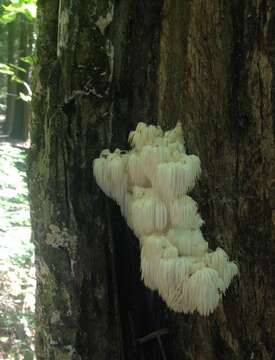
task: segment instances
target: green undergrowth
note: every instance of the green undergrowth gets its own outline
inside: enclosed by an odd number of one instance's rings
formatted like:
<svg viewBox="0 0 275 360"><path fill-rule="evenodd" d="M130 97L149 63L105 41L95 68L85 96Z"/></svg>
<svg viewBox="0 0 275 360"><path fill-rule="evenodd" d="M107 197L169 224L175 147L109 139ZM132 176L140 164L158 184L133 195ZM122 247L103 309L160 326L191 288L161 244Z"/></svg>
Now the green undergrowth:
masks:
<svg viewBox="0 0 275 360"><path fill-rule="evenodd" d="M0 144L0 360L7 360L11 359L18 360L24 359L29 360L35 359L34 354L34 308L35 274L34 265L33 246L31 242L30 219L26 178L26 162L27 150L22 150L7 144Z"/></svg>

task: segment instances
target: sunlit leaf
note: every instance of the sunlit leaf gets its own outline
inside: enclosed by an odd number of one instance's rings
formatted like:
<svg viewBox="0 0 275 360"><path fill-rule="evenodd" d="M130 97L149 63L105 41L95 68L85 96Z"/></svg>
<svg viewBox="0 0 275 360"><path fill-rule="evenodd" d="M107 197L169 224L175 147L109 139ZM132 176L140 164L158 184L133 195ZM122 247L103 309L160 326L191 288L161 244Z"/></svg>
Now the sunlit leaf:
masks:
<svg viewBox="0 0 275 360"><path fill-rule="evenodd" d="M17 65L13 64L9 64L7 65L11 67L9 68L15 69L21 72L26 73L27 71L27 70Z"/></svg>
<svg viewBox="0 0 275 360"><path fill-rule="evenodd" d="M11 80L16 82L19 83L24 84L24 81L19 78L19 77L14 74L13 74L11 78Z"/></svg>
<svg viewBox="0 0 275 360"><path fill-rule="evenodd" d="M2 63L0 63L0 73L8 75L14 75L14 72L10 66L6 64Z"/></svg>
<svg viewBox="0 0 275 360"><path fill-rule="evenodd" d="M24 81L23 83L27 91L29 96L32 96L32 91L28 83Z"/></svg>
<svg viewBox="0 0 275 360"><path fill-rule="evenodd" d="M0 18L0 23L5 24L7 24L15 20L16 18L16 14L14 13L10 13L6 12L2 14Z"/></svg>
<svg viewBox="0 0 275 360"><path fill-rule="evenodd" d="M36 1L34 0L20 0L22 1L15 0L11 0L9 5L3 5L2 8L4 10L0 17L0 22L4 24L10 23L10 22L14 21L17 15L19 14L23 14L29 21L33 21L36 17Z"/></svg>
<svg viewBox="0 0 275 360"><path fill-rule="evenodd" d="M28 3L30 4L25 4L24 9L25 7L25 15L28 16L29 16L29 20L32 20L36 18L36 8L37 10L36 4L32 3Z"/></svg>
<svg viewBox="0 0 275 360"><path fill-rule="evenodd" d="M9 70L4 69L0 69L0 73L2 74L9 75L13 75L13 72Z"/></svg>
<svg viewBox="0 0 275 360"><path fill-rule="evenodd" d="M25 57L21 57L20 60L28 64L32 65L33 63L33 57L31 56L27 56Z"/></svg>
<svg viewBox="0 0 275 360"><path fill-rule="evenodd" d="M26 102L30 102L32 98L31 97L30 95L27 95L21 92L20 91L19 95L22 100Z"/></svg>

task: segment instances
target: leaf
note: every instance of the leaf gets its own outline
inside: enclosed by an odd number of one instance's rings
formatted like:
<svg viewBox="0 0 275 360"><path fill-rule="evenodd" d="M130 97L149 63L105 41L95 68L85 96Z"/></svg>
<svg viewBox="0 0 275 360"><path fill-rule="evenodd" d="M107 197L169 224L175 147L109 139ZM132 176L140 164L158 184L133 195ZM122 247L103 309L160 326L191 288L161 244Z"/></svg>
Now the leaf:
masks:
<svg viewBox="0 0 275 360"><path fill-rule="evenodd" d="M24 57L20 57L20 59L21 61L31 65L33 65L33 57L31 56L28 56Z"/></svg>
<svg viewBox="0 0 275 360"><path fill-rule="evenodd" d="M0 23L5 24L7 24L14 21L16 18L16 14L12 13L3 13L5 14L1 15L0 19Z"/></svg>
<svg viewBox="0 0 275 360"><path fill-rule="evenodd" d="M4 24L10 23L10 22L14 21L16 17L19 14L23 14L31 23L36 17L36 0L18 0L20 1L11 0L9 5L3 5L2 8L4 10L2 15L0 17L0 22Z"/></svg>
<svg viewBox="0 0 275 360"><path fill-rule="evenodd" d="M2 74L11 75L14 73L9 70L1 69L0 68L0 73Z"/></svg>
<svg viewBox="0 0 275 360"><path fill-rule="evenodd" d="M16 82L19 83L24 84L24 81L19 78L19 77L14 74L13 74L11 78L11 80Z"/></svg>
<svg viewBox="0 0 275 360"><path fill-rule="evenodd" d="M24 15L31 21L36 18L36 4L32 3L28 3L30 4L25 4L24 9Z"/></svg>
<svg viewBox="0 0 275 360"><path fill-rule="evenodd" d="M6 64L2 63L0 63L0 73L8 75L14 75L14 72L10 66Z"/></svg>
<svg viewBox="0 0 275 360"><path fill-rule="evenodd" d="M23 83L27 91L29 96L31 97L32 95L32 91L28 83L24 81Z"/></svg>
<svg viewBox="0 0 275 360"><path fill-rule="evenodd" d="M32 98L31 97L30 95L27 95L21 92L20 91L19 95L21 99L25 102L30 102Z"/></svg>
<svg viewBox="0 0 275 360"><path fill-rule="evenodd" d="M27 70L17 65L13 64L9 64L7 65L11 67L10 68L17 70L21 72L26 73L27 71Z"/></svg>

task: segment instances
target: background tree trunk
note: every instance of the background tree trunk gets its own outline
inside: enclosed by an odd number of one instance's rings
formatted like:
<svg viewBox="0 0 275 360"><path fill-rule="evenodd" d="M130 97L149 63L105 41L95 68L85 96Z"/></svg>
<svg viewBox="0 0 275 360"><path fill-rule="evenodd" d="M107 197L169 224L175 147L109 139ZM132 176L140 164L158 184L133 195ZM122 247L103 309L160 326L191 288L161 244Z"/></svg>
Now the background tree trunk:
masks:
<svg viewBox="0 0 275 360"><path fill-rule="evenodd" d="M7 45L6 47L8 35L6 29L4 25L0 23L0 63L6 63L8 57L7 50ZM6 106L6 98L5 94L7 90L7 76L1 73L0 74L0 113L1 117L5 112ZM1 15L1 8L0 10L0 17Z"/></svg>
<svg viewBox="0 0 275 360"><path fill-rule="evenodd" d="M10 76L8 76L7 83L7 98L6 103L7 103L5 124L4 122L3 130L6 134L10 133L12 129L12 125L14 121L15 110L16 94L16 85L15 81L12 80ZM14 64L15 62L15 49L16 33L17 23L18 22L14 21L9 24L8 25L8 40L7 47L8 59L7 59L9 64Z"/></svg>
<svg viewBox="0 0 275 360"><path fill-rule="evenodd" d="M20 93L26 94L27 93L25 85L20 82L16 84L16 94L17 96L15 102L14 115L14 119L12 120L10 136L12 139L23 140L27 140L29 131L28 127L29 119L29 104L20 97ZM26 71L24 72L19 70L17 74L20 80L28 84L29 82L29 65L21 59L31 54L31 49L29 49L29 39L33 36L32 31L32 25L28 23L23 15L19 15L19 21L20 35L18 47L18 66Z"/></svg>
<svg viewBox="0 0 275 360"><path fill-rule="evenodd" d="M244 359L270 360L274 358L275 336L274 207L274 123L275 109L274 92L275 6L271 0L245 2L241 0L225 1L152 1L123 0L112 2L86 1L39 1L39 26L37 76L35 88L34 115L32 122L32 147L30 159L30 181L33 237L36 245L37 287L37 359L135 359L136 355L129 323L129 312L133 318L137 337L165 325L171 333L165 343L168 358L197 360ZM166 129L173 127L178 120L182 121L188 151L200 155L203 174L194 194L206 223L203 230L211 248L222 247L240 264L241 277L232 284L218 310L207 318L196 315L180 315L169 312L157 295L147 290L140 281L138 242L122 220L117 207L102 195L91 176L92 161L104 147L126 147L127 133L139 121L158 122Z"/></svg>

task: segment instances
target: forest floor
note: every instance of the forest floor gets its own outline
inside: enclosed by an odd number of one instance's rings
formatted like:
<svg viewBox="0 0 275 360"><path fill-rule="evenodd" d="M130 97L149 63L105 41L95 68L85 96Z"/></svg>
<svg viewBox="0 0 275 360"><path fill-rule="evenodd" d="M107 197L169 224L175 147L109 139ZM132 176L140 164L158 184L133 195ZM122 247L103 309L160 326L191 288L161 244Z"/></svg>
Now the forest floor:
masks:
<svg viewBox="0 0 275 360"><path fill-rule="evenodd" d="M8 143L0 142L0 360L34 360L34 301L35 285L34 254L33 245L31 241L30 217L26 179L26 162L27 150L23 148L18 148Z"/></svg>

